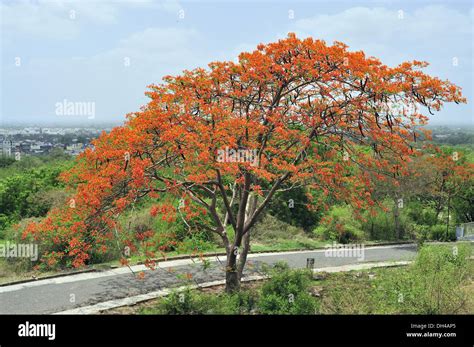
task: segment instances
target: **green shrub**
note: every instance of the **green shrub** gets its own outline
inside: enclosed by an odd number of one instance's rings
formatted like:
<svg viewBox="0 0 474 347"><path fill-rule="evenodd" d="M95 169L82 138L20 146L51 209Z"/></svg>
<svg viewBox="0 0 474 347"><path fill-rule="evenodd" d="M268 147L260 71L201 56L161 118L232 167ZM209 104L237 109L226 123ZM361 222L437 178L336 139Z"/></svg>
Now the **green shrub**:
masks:
<svg viewBox="0 0 474 347"><path fill-rule="evenodd" d="M64 193L58 192L63 188L63 184L59 178L60 173L67 168L67 164L62 163L49 166L42 166L38 168L21 171L19 171L0 179L0 208L1 214L7 216L8 219L3 218L0 224L0 228L4 229L23 218L32 217L44 216L54 204L62 201ZM18 165L19 162L11 165Z"/></svg>
<svg viewBox="0 0 474 347"><path fill-rule="evenodd" d="M436 214L434 208L430 207L426 202L422 202L417 200L413 200L408 203L406 209L408 217L409 215L410 220L417 224L430 226L435 224L439 221L436 220Z"/></svg>
<svg viewBox="0 0 474 347"><path fill-rule="evenodd" d="M330 222L321 224L312 232L321 239L326 240L336 241L340 243L346 243L363 240L365 238L361 222L354 218L351 207L345 205L335 205L330 210L327 216Z"/></svg>
<svg viewBox="0 0 474 347"><path fill-rule="evenodd" d="M15 159L13 157L9 157L2 154L1 156L0 154L0 168L4 168L9 166L14 163L15 163Z"/></svg>
<svg viewBox="0 0 474 347"><path fill-rule="evenodd" d="M202 302L198 301L198 297L191 289L187 289L180 292L176 291L172 293L159 302L157 309L160 314L172 315L195 314L201 314L206 312L203 312Z"/></svg>
<svg viewBox="0 0 474 347"><path fill-rule="evenodd" d="M371 240L393 240L396 238L395 233L395 225L392 213L386 212L380 210L377 215L373 216L368 216L367 222L363 223L362 227Z"/></svg>
<svg viewBox="0 0 474 347"><path fill-rule="evenodd" d="M307 206L310 202L306 192L305 188L300 187L276 193L270 203L268 209L271 215L275 216L278 220L302 229L309 232L316 226L321 218L322 212L319 210L314 211L307 208Z"/></svg>
<svg viewBox="0 0 474 347"><path fill-rule="evenodd" d="M185 315L208 314L246 314L251 313L255 310L256 300L256 295L248 291L244 291L233 294L222 293L217 295L209 293L205 293L187 288L182 291L175 291L166 297L159 301L157 306L149 310L145 310L141 313L148 313L170 315Z"/></svg>
<svg viewBox="0 0 474 347"><path fill-rule="evenodd" d="M316 302L309 293L312 278L311 273L307 270L291 270L285 265L277 264L271 272L271 278L262 286L258 303L258 311L262 314L315 314L317 307Z"/></svg>
<svg viewBox="0 0 474 347"><path fill-rule="evenodd" d="M453 225L449 230L446 236L446 225L444 224L425 225L413 224L410 229L413 237L421 244L425 241L429 240L440 241L452 241L456 240L455 229Z"/></svg>
<svg viewBox="0 0 474 347"><path fill-rule="evenodd" d="M452 226L447 233L447 226L444 224L435 224L430 227L430 239L432 240L445 241L452 241L456 239L455 230L456 229Z"/></svg>

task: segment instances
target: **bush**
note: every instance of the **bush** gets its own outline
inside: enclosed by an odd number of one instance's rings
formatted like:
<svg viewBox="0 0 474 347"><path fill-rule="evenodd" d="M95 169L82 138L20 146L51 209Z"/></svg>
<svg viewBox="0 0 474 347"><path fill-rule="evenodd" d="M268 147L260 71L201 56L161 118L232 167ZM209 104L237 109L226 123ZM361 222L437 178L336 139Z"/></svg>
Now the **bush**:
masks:
<svg viewBox="0 0 474 347"><path fill-rule="evenodd" d="M181 292L176 291L172 293L159 302L157 309L159 314L173 315L196 314L201 314L206 313L207 310L203 306L204 301L200 300L199 296L190 289L187 289ZM208 301L206 306L210 306Z"/></svg>
<svg viewBox="0 0 474 347"><path fill-rule="evenodd" d="M13 157L9 157L4 155L0 155L0 168L4 168L9 166L14 163L15 163L15 159Z"/></svg>
<svg viewBox="0 0 474 347"><path fill-rule="evenodd" d="M436 224L430 227L430 239L432 240L445 241L451 241L456 240L455 228L453 227L449 228L448 233L447 232L447 226L444 224Z"/></svg>
<svg viewBox="0 0 474 347"><path fill-rule="evenodd" d="M378 209L377 213L374 217L368 213L364 214L367 221L362 224L362 228L371 240L396 240L398 236L395 229L394 201L390 199L385 199L382 204L387 207L389 211L385 211L382 209ZM430 216L426 209L424 211L419 203L405 202L404 207L397 210L399 214L398 218L400 237L402 239L413 237L414 232L411 226L419 220L419 224L426 224L422 221L428 220ZM414 220L412 216L418 216L419 218ZM423 213L423 218L417 215Z"/></svg>
<svg viewBox="0 0 474 347"><path fill-rule="evenodd" d="M411 227L411 232L416 240L421 244L425 241L429 240L442 241L452 241L456 240L455 230L454 226L450 228L446 236L446 224L425 225L413 224Z"/></svg>
<svg viewBox="0 0 474 347"><path fill-rule="evenodd" d="M370 216L367 218L367 222L363 223L362 227L371 240L393 240L396 238L395 233L395 225L392 213L388 212L379 211L376 216Z"/></svg>
<svg viewBox="0 0 474 347"><path fill-rule="evenodd" d="M336 241L340 243L347 243L355 241L359 241L364 239L364 233L362 229L362 223L354 218L351 207L344 205L335 205L330 210L326 218L327 218L329 222L324 223L318 226L313 232L321 239L326 240Z"/></svg>
<svg viewBox="0 0 474 347"><path fill-rule="evenodd" d="M37 169L32 169L0 179L0 210L4 216L8 216L9 224L6 224L6 220L3 218L0 227L6 228L13 223L27 217L33 217L42 216L46 214L53 204L60 202L62 198L60 191L64 185L59 179L59 174L66 168L65 164L52 167L45 166Z"/></svg>
<svg viewBox="0 0 474 347"><path fill-rule="evenodd" d="M244 291L233 294L222 293L217 295L209 293L204 293L188 288L182 291L175 291L158 302L158 305L150 310L145 310L141 313L148 313L170 315L185 315L208 314L246 314L254 312L256 301L256 296L248 291Z"/></svg>
<svg viewBox="0 0 474 347"><path fill-rule="evenodd" d="M68 195L66 191L58 188L46 188L30 195L27 197L26 202L27 202L26 215L34 217L38 217L45 216L50 209L57 207L59 207L67 202Z"/></svg>
<svg viewBox="0 0 474 347"><path fill-rule="evenodd" d="M407 209L407 213L409 217L414 223L422 225L429 225L427 226L433 225L437 223L436 214L434 208L430 207L426 202L422 202L417 200L413 200L408 203Z"/></svg>
<svg viewBox="0 0 474 347"><path fill-rule="evenodd" d="M3 238L13 244L32 243L36 243L32 238L22 239L20 230L25 227L25 225L34 221L38 221L38 218L30 218L26 219L22 219L19 223L10 225L3 231ZM31 270L39 261L31 261L30 258L24 257L10 257L5 259L5 264L7 264L10 270L16 273L20 273L22 272ZM40 255L45 245L39 245L38 248L39 255Z"/></svg>
<svg viewBox="0 0 474 347"><path fill-rule="evenodd" d="M157 252L199 252L211 250L215 247L210 238L209 232L201 231L196 228L191 232L180 217L176 221L170 222L166 221L159 217L153 217L150 213L151 204L149 203L130 210L121 217L121 224L123 232L121 233L122 243L126 240L128 242L133 241L133 245L139 254L145 252L144 243L147 243L146 251ZM136 237L150 231L152 232L150 236L145 238Z"/></svg>
<svg viewBox="0 0 474 347"><path fill-rule="evenodd" d="M290 270L286 265L277 264L271 272L272 277L262 286L258 303L258 312L264 314L315 314L317 307L316 302L309 293L311 283L312 275L308 270Z"/></svg>
<svg viewBox="0 0 474 347"><path fill-rule="evenodd" d="M279 220L293 226L301 228L306 231L309 232L315 227L321 218L321 211L316 211L308 209L307 206L310 202L304 188L300 187L284 191L278 192L271 201L268 208L271 215L275 216Z"/></svg>

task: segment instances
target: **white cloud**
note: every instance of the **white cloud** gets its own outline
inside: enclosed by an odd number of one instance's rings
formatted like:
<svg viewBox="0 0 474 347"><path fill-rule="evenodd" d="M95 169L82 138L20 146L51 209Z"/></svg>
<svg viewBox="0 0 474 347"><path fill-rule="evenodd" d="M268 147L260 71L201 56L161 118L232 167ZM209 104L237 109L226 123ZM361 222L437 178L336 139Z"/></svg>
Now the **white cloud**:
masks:
<svg viewBox="0 0 474 347"><path fill-rule="evenodd" d="M43 37L69 39L76 36L79 32L79 28L76 22L70 18L67 10L62 6L56 5L52 2L48 4L34 3L27 1L20 1L7 4L4 3L0 4L1 25L4 39L11 39L11 35L22 35L36 37Z"/></svg>
<svg viewBox="0 0 474 347"><path fill-rule="evenodd" d="M4 38L11 40L14 35L58 39L68 39L75 38L80 32L81 28L90 24L117 24L121 10L125 12L130 9L145 8L177 14L182 7L176 0L155 1L151 0L95 1L65 0L20 0L12 2L0 4L1 26L4 33Z"/></svg>
<svg viewBox="0 0 474 347"><path fill-rule="evenodd" d="M198 54L192 50L193 44L201 38L196 30L183 28L154 28L149 28L143 31L132 34L125 38L119 41L116 47L110 50L103 52L92 57L92 64L103 64L112 65L119 64L123 65L124 59L128 58L130 63L130 67L151 72L158 70L172 70L179 66L183 67L191 61L195 63L199 58Z"/></svg>
<svg viewBox="0 0 474 347"><path fill-rule="evenodd" d="M331 42L337 40L348 44L353 49L363 49L370 55L382 56L394 64L411 53L426 55L432 53L449 52L453 56L468 53L469 49L466 45L466 37L472 37L472 14L465 13L443 6L436 5L419 8L413 11L391 10L384 8L376 8L356 7L331 15L320 15L309 18L297 20L294 26L295 31L303 36L311 35Z"/></svg>

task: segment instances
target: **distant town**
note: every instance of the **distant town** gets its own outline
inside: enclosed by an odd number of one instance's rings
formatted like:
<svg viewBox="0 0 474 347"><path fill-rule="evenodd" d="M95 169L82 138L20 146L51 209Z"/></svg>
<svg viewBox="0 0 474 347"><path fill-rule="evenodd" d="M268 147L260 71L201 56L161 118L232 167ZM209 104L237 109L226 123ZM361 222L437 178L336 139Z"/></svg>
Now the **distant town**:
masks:
<svg viewBox="0 0 474 347"><path fill-rule="evenodd" d="M11 128L5 127L0 129L0 138L1 150L0 154L4 156L18 158L24 155L34 155L36 156L48 154L55 149L60 149L69 155L76 156L87 148L92 146L91 141L100 135L102 131L109 132L113 127L102 128L66 127L13 127Z"/></svg>
<svg viewBox="0 0 474 347"><path fill-rule="evenodd" d="M103 132L110 132L116 124L105 124L101 127L83 126L31 126L6 126L0 127L0 155L14 158L18 160L21 156L26 155L40 156L48 154L55 149L59 149L72 156L76 156L82 152L87 148L92 147L91 141L99 136ZM470 126L445 126L428 126L429 129L433 131L433 140L438 143L455 145L460 144L473 144L474 127Z"/></svg>

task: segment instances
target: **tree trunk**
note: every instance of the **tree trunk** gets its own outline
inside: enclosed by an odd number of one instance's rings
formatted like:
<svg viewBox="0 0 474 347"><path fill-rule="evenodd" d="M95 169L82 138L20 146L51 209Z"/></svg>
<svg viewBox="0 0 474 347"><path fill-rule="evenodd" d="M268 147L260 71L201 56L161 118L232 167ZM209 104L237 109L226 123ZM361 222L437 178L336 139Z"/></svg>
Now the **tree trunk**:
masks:
<svg viewBox="0 0 474 347"><path fill-rule="evenodd" d="M445 241L448 241L449 239L449 233L450 215L450 195L448 195L447 206L447 213L446 230Z"/></svg>
<svg viewBox="0 0 474 347"><path fill-rule="evenodd" d="M398 203L398 197L396 194L395 198L394 211L393 210L394 220L395 236L397 240L399 240L401 236L400 227L400 222L399 218L400 214Z"/></svg>
<svg viewBox="0 0 474 347"><path fill-rule="evenodd" d="M245 226L248 220L255 212L258 200L258 196L252 193L246 193L248 194L241 199L245 204L245 208L243 203L239 212L237 227L233 249L229 249L227 252L228 256L227 258L226 279L226 292L234 292L240 290L240 284L247 257L248 252L250 248L250 228L245 233ZM244 245L239 255L239 251L242 244Z"/></svg>
<svg viewBox="0 0 474 347"><path fill-rule="evenodd" d="M232 293L238 291L240 288L240 279L238 274L237 263L237 250L231 250L227 253L226 268L226 285L225 289L227 293Z"/></svg>
<svg viewBox="0 0 474 347"><path fill-rule="evenodd" d="M239 282L242 278L243 272L247 259L247 256L250 249L250 231L244 235L243 240L243 249L239 257L238 268L237 267Z"/></svg>

